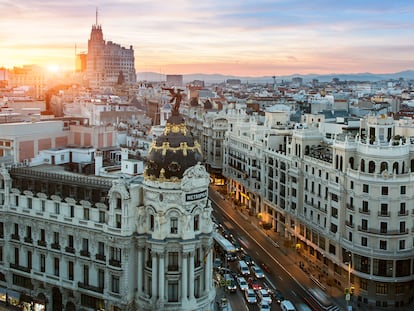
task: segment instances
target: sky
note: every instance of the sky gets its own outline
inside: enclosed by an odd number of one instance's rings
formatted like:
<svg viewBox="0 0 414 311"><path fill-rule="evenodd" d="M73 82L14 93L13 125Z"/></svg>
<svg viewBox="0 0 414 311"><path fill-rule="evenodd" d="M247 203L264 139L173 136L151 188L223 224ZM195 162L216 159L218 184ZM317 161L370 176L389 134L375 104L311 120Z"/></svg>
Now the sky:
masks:
<svg viewBox="0 0 414 311"><path fill-rule="evenodd" d="M50 69L73 70L75 65L75 52L86 52L92 25L96 23L96 9L105 41L112 41L128 48L132 44L135 54L135 64L137 72L157 72L163 74L185 74L200 73L258 77L295 74L370 73L390 73L414 69L414 0L351 0L343 1L321 0L306 1L292 0L206 0L202 1L186 0L75 0L67 1L45 0L0 0L0 67L8 68L32 64L43 66Z"/></svg>

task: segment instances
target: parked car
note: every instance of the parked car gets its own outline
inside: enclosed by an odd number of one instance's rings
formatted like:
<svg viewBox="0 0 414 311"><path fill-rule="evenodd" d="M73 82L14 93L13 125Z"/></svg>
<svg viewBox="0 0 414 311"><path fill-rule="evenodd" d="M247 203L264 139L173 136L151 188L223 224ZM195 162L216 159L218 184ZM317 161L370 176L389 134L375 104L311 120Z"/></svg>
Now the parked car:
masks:
<svg viewBox="0 0 414 311"><path fill-rule="evenodd" d="M257 303L257 300L254 290L250 288L251 289L248 289L244 291L245 297L247 302L251 304Z"/></svg>
<svg viewBox="0 0 414 311"><path fill-rule="evenodd" d="M251 271L254 276L259 279L264 278L264 274L262 269L258 266L257 265L253 265L252 267L251 265Z"/></svg>
<svg viewBox="0 0 414 311"><path fill-rule="evenodd" d="M269 304L269 306L272 302L272 298L269 293L267 289L261 289L256 292L258 297L258 300L261 302L259 303Z"/></svg>
<svg viewBox="0 0 414 311"><path fill-rule="evenodd" d="M248 289L249 287L247 282L245 278L241 276L240 276L238 277L237 278L237 282L240 289L240 290L244 291Z"/></svg>
<svg viewBox="0 0 414 311"><path fill-rule="evenodd" d="M221 269L220 268L222 265L222 260L219 258L215 258L213 263L213 267L217 269Z"/></svg>
<svg viewBox="0 0 414 311"><path fill-rule="evenodd" d="M254 278L249 278L248 281L249 288L250 288L256 291L256 290L260 290L262 287L258 280Z"/></svg>

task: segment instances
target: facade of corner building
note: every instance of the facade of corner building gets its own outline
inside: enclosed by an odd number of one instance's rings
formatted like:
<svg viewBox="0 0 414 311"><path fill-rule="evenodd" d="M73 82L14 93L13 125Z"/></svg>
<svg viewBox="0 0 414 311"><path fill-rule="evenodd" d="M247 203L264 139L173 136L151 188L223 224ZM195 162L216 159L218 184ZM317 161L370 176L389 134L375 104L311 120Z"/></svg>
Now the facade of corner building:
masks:
<svg viewBox="0 0 414 311"><path fill-rule="evenodd" d="M212 236L211 205L208 199L209 174L199 162L202 157L199 144L190 137L180 116L174 116L167 122L165 130L150 147L147 166L137 165L137 170L120 165L118 170L106 170L102 162L102 152L96 152L95 174L84 174L68 170L64 162L59 165L43 164L21 167L2 167L0 174L0 246L1 250L0 291L20 296L15 301L52 310L63 307L67 310L209 310L214 309L215 293L212 277ZM136 161L126 158L127 152L122 152L122 161L129 161L127 165L136 165Z"/></svg>
<svg viewBox="0 0 414 311"><path fill-rule="evenodd" d="M283 123L284 110L267 112L265 123L252 118L230 121L223 145L223 174L227 179L227 190L239 204L249 209L250 214L258 217L287 240L290 246L312 260L319 269L327 272L320 277L333 286L353 291L355 301L368 306L391 308L410 305L414 299L412 290L413 278L413 199L414 145L410 138L414 128L411 120L394 121L391 116L369 116L360 120L347 117L328 122L323 120L325 116L305 115L300 125L291 126L287 117ZM270 120L278 120L275 124Z"/></svg>

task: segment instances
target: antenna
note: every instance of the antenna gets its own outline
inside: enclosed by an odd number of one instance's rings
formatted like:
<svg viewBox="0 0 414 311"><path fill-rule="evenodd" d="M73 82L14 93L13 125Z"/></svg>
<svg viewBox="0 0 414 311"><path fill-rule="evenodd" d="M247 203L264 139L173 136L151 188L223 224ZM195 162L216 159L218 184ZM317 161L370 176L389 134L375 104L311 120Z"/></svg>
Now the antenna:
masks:
<svg viewBox="0 0 414 311"><path fill-rule="evenodd" d="M96 8L96 25L98 25L98 8Z"/></svg>

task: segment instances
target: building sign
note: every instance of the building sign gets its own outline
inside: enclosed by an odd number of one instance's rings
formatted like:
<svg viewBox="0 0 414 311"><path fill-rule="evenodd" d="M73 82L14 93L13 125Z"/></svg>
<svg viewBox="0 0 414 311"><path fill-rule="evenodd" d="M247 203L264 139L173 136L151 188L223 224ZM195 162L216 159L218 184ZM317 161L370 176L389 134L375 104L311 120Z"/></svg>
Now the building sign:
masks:
<svg viewBox="0 0 414 311"><path fill-rule="evenodd" d="M199 200L203 199L207 197L207 190L201 192L195 193L186 194L186 201L192 201Z"/></svg>

